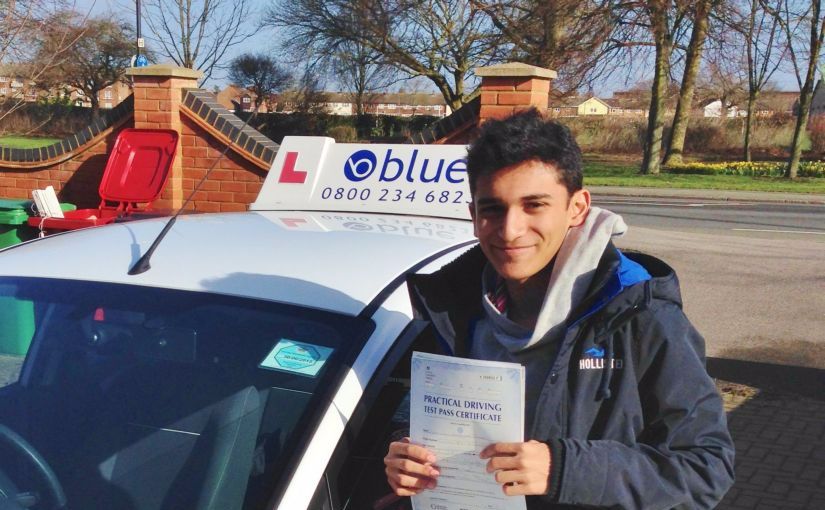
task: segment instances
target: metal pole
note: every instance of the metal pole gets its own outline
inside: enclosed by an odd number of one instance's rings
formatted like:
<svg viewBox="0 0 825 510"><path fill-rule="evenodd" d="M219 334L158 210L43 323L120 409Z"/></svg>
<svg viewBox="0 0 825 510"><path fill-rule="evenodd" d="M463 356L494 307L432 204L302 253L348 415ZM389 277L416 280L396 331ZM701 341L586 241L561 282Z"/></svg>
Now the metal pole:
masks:
<svg viewBox="0 0 825 510"><path fill-rule="evenodd" d="M141 17L140 0L136 0L136 30L137 42L136 40L137 51L136 56L139 57L141 53L139 41L141 37Z"/></svg>

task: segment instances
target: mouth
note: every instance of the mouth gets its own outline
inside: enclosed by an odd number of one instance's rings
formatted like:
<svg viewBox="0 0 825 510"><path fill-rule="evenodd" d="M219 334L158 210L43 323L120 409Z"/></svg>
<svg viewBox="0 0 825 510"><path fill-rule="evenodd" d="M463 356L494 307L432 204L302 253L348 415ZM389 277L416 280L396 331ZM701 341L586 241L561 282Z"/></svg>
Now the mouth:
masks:
<svg viewBox="0 0 825 510"><path fill-rule="evenodd" d="M524 253L528 252L533 246L497 246L496 249L508 256L517 256Z"/></svg>

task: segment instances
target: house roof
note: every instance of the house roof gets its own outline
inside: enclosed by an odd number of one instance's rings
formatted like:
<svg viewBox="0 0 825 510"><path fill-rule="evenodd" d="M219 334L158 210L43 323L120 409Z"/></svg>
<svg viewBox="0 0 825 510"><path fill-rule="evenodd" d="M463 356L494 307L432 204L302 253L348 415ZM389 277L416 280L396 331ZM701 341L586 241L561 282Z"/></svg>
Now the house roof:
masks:
<svg viewBox="0 0 825 510"><path fill-rule="evenodd" d="M601 99L595 96L592 96L584 100L583 103L586 102L594 100L599 103L600 103L606 107L610 107L611 105L606 102L606 100Z"/></svg>
<svg viewBox="0 0 825 510"><path fill-rule="evenodd" d="M621 96L617 97L613 97L602 100L612 108L632 109L639 110L645 110L649 108L649 99L636 96Z"/></svg>
<svg viewBox="0 0 825 510"><path fill-rule="evenodd" d="M580 105L589 100L595 100L610 108L637 109L643 110L648 109L649 101L642 98L628 95L620 97L603 98L595 96L567 96L556 99L552 99L550 103L550 107L555 108L578 108Z"/></svg>
<svg viewBox="0 0 825 510"><path fill-rule="evenodd" d="M551 100L550 105L551 107L566 108L577 108L581 104L588 98L580 96L566 96L555 100Z"/></svg>

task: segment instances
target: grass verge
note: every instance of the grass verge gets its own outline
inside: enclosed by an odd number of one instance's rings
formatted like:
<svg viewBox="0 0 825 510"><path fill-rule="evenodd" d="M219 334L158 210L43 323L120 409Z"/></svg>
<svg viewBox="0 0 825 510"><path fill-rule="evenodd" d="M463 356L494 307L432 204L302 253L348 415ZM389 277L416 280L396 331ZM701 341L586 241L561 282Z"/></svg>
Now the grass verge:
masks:
<svg viewBox="0 0 825 510"><path fill-rule="evenodd" d="M31 137L15 135L7 135L3 136L0 136L0 147L5 147L23 149L37 148L50 145L60 140L59 138L41 137Z"/></svg>
<svg viewBox="0 0 825 510"><path fill-rule="evenodd" d="M820 194L825 193L825 178L801 178L791 181L781 177L761 177L730 175L706 175L676 174L642 175L638 174L640 163L637 159L625 157L612 158L601 155L585 155L584 184L588 186L612 186L699 189L733 190L744 191L805 193Z"/></svg>

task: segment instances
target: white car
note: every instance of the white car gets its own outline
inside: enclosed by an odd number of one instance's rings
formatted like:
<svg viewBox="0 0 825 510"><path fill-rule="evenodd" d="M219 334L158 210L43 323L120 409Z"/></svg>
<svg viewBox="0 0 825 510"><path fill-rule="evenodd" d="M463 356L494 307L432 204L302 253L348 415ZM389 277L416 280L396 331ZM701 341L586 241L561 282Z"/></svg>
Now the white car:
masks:
<svg viewBox="0 0 825 510"><path fill-rule="evenodd" d="M0 509L306 509L368 508L388 492L382 463L391 432L401 427L408 378L407 358L428 326L414 319L404 276L437 270L475 244L467 209L469 198L462 146L344 145L325 138L286 138L252 211L244 213L181 215L159 242L144 272L130 271L167 224L168 218L126 222L56 235L10 247L0 253Z"/></svg>

